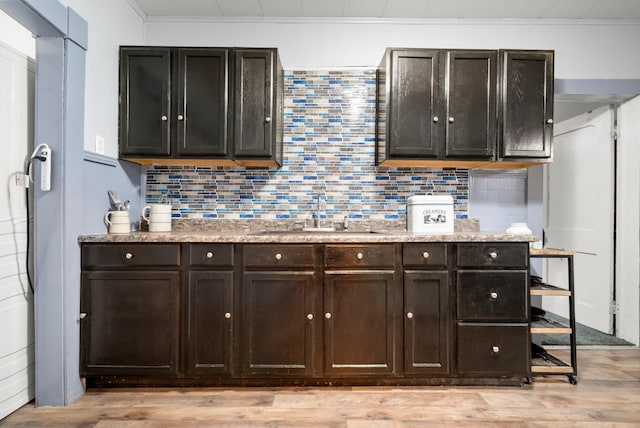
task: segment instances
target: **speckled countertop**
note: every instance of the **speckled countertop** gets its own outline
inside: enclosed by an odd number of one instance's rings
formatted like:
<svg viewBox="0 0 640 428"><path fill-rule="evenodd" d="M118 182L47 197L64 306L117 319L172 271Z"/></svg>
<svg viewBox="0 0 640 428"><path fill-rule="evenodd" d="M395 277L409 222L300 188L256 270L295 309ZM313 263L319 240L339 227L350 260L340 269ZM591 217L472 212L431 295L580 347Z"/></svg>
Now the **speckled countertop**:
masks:
<svg viewBox="0 0 640 428"><path fill-rule="evenodd" d="M78 241L82 243L120 243L124 242L157 243L217 242L224 243L383 243L406 242L535 242L538 238L533 235L508 235L504 233L496 233L478 232L479 226L477 220L456 220L454 232L449 234L435 233L410 233L405 231L403 223L393 222L379 222L365 223L353 222L349 231L343 231L339 226L335 232L303 232L302 225L289 222L283 222L252 220L237 221L229 220L181 220L174 221L171 232L148 232L140 231L123 234L91 234L79 236Z"/></svg>

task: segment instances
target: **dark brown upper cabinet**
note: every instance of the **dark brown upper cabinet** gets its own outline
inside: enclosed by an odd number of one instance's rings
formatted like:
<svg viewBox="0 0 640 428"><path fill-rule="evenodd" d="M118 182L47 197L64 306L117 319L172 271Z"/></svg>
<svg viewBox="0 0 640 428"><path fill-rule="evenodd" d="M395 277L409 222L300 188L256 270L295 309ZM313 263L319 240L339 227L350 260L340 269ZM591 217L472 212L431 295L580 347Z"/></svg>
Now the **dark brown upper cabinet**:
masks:
<svg viewBox="0 0 640 428"><path fill-rule="evenodd" d="M447 50L420 49L387 49L378 71L377 165L414 166L521 167L549 160L551 152L553 89L553 51Z"/></svg>
<svg viewBox="0 0 640 428"><path fill-rule="evenodd" d="M494 158L496 143L497 51L466 50L388 49L380 67L378 83L379 106L378 129L378 164L408 164L421 160L454 160L487 161Z"/></svg>
<svg viewBox="0 0 640 428"><path fill-rule="evenodd" d="M554 57L553 51L532 51L506 50L500 52L501 62L501 86L502 90L500 102L501 119L500 134L500 157L506 159L530 159L548 160L552 153L551 147L553 130Z"/></svg>
<svg viewBox="0 0 640 428"><path fill-rule="evenodd" d="M120 157L143 164L195 164L234 165L241 163L248 165L281 166L281 151L282 135L274 131L282 128L277 116L281 114L282 71L276 49L187 48L151 47L122 47L120 53ZM245 56L259 58L263 62L245 60ZM259 131L255 121L260 119L264 125ZM234 68L234 58L240 62ZM235 156L243 160L235 163Z"/></svg>
<svg viewBox="0 0 640 428"><path fill-rule="evenodd" d="M274 161L282 165L282 136L283 128L276 116L282 111L283 97L283 75L282 68L276 49L235 49L234 54L235 81L234 90L234 160L243 165L269 166L264 161Z"/></svg>

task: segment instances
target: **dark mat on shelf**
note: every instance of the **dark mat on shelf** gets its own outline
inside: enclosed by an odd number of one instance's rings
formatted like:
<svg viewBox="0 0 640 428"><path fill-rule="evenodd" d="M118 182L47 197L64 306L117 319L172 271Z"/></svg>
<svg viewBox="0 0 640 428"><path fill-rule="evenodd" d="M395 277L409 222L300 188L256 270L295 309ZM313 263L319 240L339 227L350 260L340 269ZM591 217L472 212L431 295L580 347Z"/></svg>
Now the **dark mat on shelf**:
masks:
<svg viewBox="0 0 640 428"><path fill-rule="evenodd" d="M576 323L576 341L577 345L591 345L614 346L632 346L633 344L624 340L608 334L599 331L584 325ZM543 334L540 335L543 345L564 345L569 346L569 335ZM555 314L547 312L546 317L567 325L569 324L569 320Z"/></svg>

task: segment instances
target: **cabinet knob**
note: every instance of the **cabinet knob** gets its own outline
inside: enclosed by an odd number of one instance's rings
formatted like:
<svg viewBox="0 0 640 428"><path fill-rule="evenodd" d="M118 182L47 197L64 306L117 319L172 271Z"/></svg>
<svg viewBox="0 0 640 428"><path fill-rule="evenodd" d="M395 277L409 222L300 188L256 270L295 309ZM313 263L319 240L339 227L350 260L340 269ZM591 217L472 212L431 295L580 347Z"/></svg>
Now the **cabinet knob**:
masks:
<svg viewBox="0 0 640 428"><path fill-rule="evenodd" d="M214 253L210 251L206 253L206 258L208 259L212 259L214 257Z"/></svg>
<svg viewBox="0 0 640 428"><path fill-rule="evenodd" d="M125 259L128 260L134 259L132 258L134 257L133 253L127 252L125 255Z"/></svg>
<svg viewBox="0 0 640 428"><path fill-rule="evenodd" d="M327 319L331 319L332 316L331 313L327 312L326 314L325 312L325 318Z"/></svg>
<svg viewBox="0 0 640 428"><path fill-rule="evenodd" d="M414 315L412 312L408 312L406 315L407 318L409 319L413 319Z"/></svg>
<svg viewBox="0 0 640 428"><path fill-rule="evenodd" d="M356 256L358 260L362 260L364 258L364 254L359 252Z"/></svg>
<svg viewBox="0 0 640 428"><path fill-rule="evenodd" d="M454 123L455 120L454 117L449 117L448 121L450 122L448 123Z"/></svg>
<svg viewBox="0 0 640 428"><path fill-rule="evenodd" d="M275 256L276 261L277 260L281 260L282 259L282 255L279 253L278 252Z"/></svg>
<svg viewBox="0 0 640 428"><path fill-rule="evenodd" d="M270 123L272 119L270 118L272 117L266 117L265 120L266 123Z"/></svg>
<svg viewBox="0 0 640 428"><path fill-rule="evenodd" d="M86 318L87 314L88 313L83 313L85 312L81 313L80 313L79 317L81 320Z"/></svg>
<svg viewBox="0 0 640 428"><path fill-rule="evenodd" d="M498 256L497 252L494 251L494 252L489 253L489 257L492 259L496 259Z"/></svg>
<svg viewBox="0 0 640 428"><path fill-rule="evenodd" d="M500 347L495 345L493 345L491 350L493 354L498 354L500 351Z"/></svg>
<svg viewBox="0 0 640 428"><path fill-rule="evenodd" d="M433 122L436 123L438 123L439 119L438 116L434 116L433 118Z"/></svg>
<svg viewBox="0 0 640 428"><path fill-rule="evenodd" d="M313 314L312 315L311 313L307 315L307 319L309 320L313 320L314 317Z"/></svg>
<svg viewBox="0 0 640 428"><path fill-rule="evenodd" d="M161 118L162 121L165 122L169 119L168 118L166 115L162 115Z"/></svg>
<svg viewBox="0 0 640 428"><path fill-rule="evenodd" d="M184 120L184 116L181 114L179 114L177 118L178 118L179 121L183 121Z"/></svg>
<svg viewBox="0 0 640 428"><path fill-rule="evenodd" d="M490 295L490 299L493 300L497 300L498 296L498 293L496 292L491 292Z"/></svg>
<svg viewBox="0 0 640 428"><path fill-rule="evenodd" d="M231 313L227 312L224 314L224 316L226 319L230 319L231 317Z"/></svg>
<svg viewBox="0 0 640 428"><path fill-rule="evenodd" d="M550 119L547 119L546 123L549 124L553 124L553 122L554 122L552 118L548 118Z"/></svg>
<svg viewBox="0 0 640 428"><path fill-rule="evenodd" d="M429 252L425 251L422 255L424 259L428 259L430 256Z"/></svg>

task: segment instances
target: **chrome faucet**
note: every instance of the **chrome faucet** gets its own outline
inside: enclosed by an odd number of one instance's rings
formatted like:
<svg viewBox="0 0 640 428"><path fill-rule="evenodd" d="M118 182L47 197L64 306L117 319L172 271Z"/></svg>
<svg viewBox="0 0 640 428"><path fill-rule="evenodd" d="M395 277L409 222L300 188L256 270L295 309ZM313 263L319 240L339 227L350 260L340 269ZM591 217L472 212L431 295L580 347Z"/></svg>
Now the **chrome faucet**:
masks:
<svg viewBox="0 0 640 428"><path fill-rule="evenodd" d="M315 227L309 228L305 228L302 230L307 231L335 231L335 228L333 226L324 228L321 227L320 211L321 201L321 194L319 191L317 194L316 217L315 223Z"/></svg>

